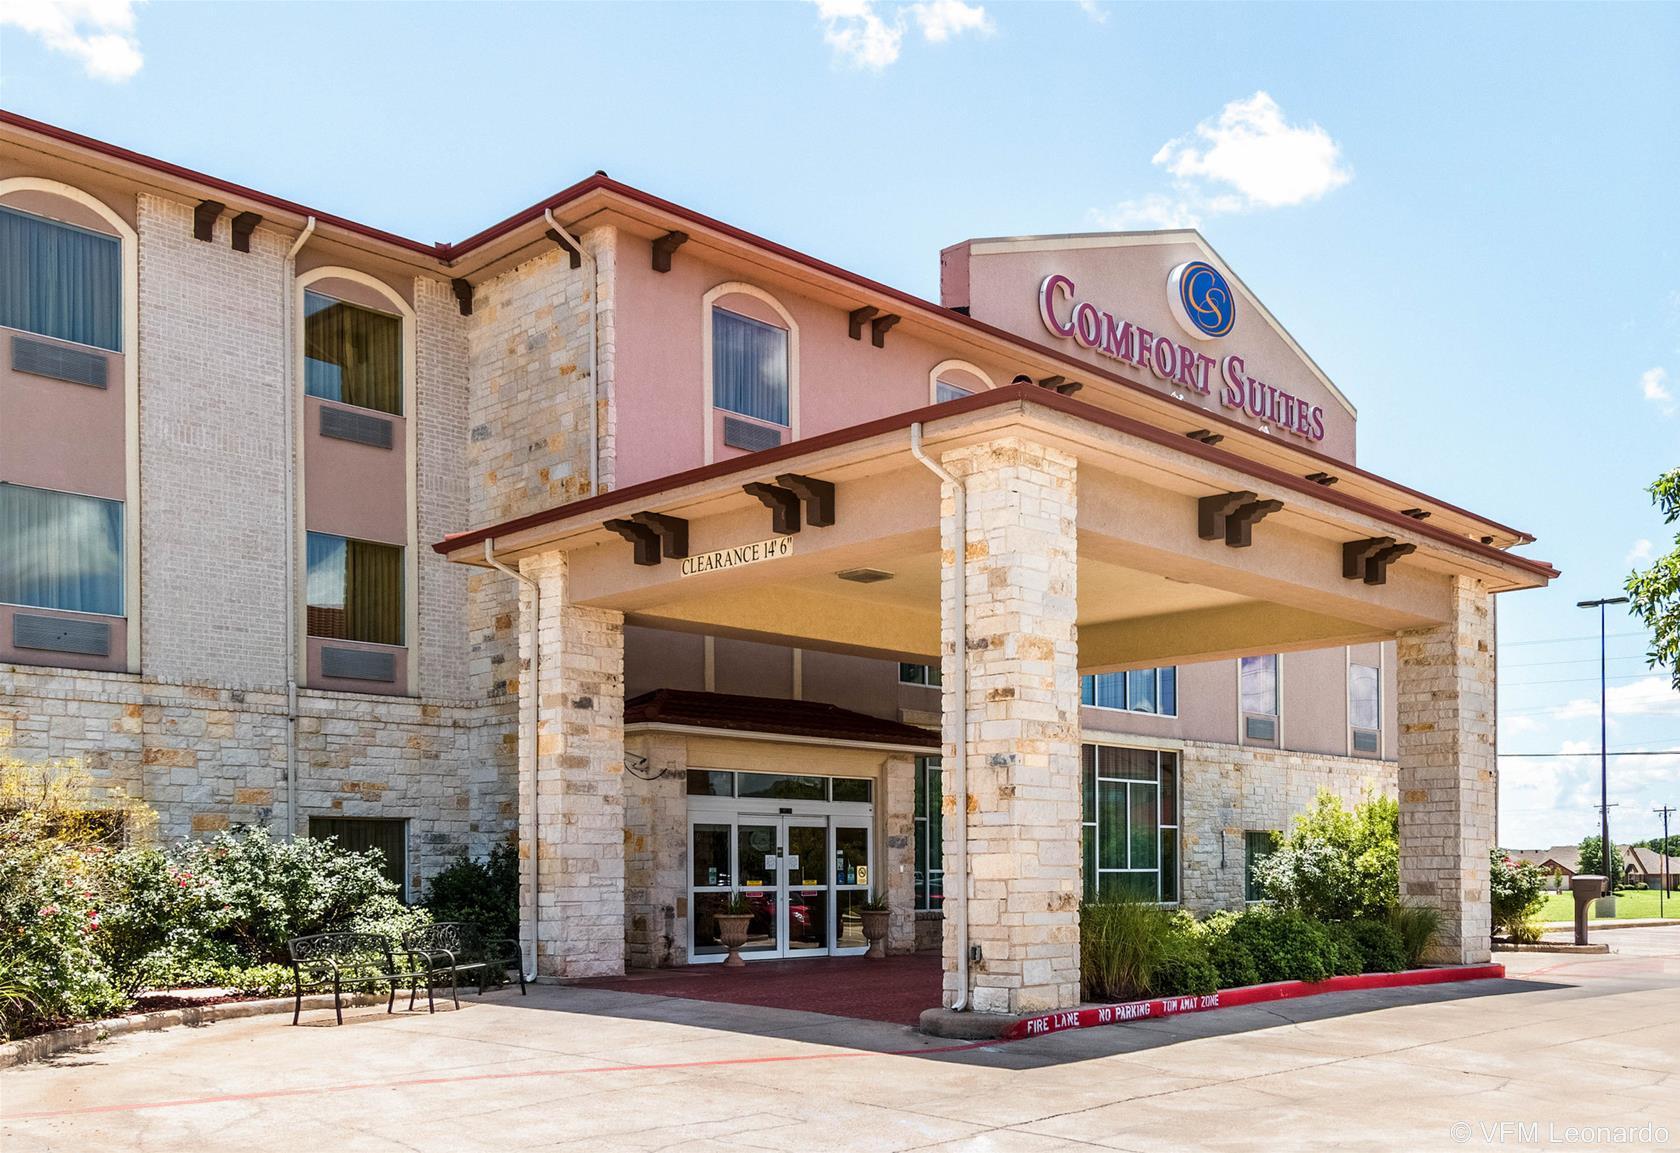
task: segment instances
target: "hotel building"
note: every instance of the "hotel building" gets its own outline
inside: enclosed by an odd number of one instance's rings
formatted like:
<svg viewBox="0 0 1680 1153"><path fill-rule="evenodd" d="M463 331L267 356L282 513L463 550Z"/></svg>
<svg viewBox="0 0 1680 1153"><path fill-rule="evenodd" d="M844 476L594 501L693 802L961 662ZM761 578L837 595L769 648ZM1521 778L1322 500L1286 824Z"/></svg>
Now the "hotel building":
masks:
<svg viewBox="0 0 1680 1153"><path fill-rule="evenodd" d="M1529 536L1357 467L1355 408L1196 231L971 239L940 253L941 300L922 300L598 174L459 243L424 244L13 114L0 115L0 741L25 758L70 757L158 810L170 837L250 825L381 848L411 898L452 857L518 838L526 935L543 975L568 977L722 958L713 915L736 893L756 908L749 957L861 952L858 910L872 889L891 902L890 949L944 949L947 1003L1000 1012L1076 1003L1079 901L1119 893L1206 911L1252 900L1251 863L1318 791L1399 796L1404 893L1443 909L1442 960L1485 959L1495 791L1492 597L1557 575L1510 550Z"/></svg>

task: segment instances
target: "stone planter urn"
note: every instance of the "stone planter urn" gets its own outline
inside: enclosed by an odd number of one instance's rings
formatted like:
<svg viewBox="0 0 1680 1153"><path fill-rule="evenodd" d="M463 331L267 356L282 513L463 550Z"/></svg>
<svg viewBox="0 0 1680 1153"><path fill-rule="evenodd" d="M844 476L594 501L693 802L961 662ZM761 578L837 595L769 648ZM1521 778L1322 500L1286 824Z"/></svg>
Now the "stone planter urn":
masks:
<svg viewBox="0 0 1680 1153"><path fill-rule="evenodd" d="M728 955L723 963L727 966L743 967L746 963L738 951L748 940L748 928L752 919L752 913L721 913L716 915L720 941L730 949Z"/></svg>
<svg viewBox="0 0 1680 1153"><path fill-rule="evenodd" d="M886 955L884 942L888 932L890 914L888 909L863 909L861 913L862 932L870 945L865 956L871 959L885 959Z"/></svg>

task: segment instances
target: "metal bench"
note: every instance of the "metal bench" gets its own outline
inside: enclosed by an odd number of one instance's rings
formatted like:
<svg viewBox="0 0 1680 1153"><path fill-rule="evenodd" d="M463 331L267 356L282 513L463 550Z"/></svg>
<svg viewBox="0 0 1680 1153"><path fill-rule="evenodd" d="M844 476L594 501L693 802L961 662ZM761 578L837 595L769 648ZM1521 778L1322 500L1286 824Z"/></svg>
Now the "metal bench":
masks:
<svg viewBox="0 0 1680 1153"><path fill-rule="evenodd" d="M461 922L437 922L404 934L403 948L425 965L432 975L449 974L451 997L459 1008L458 985L460 976L465 973L476 974L479 996L484 993L487 979L498 972L504 977L510 967L517 974L521 995L528 995L519 943L513 939L488 937L478 925Z"/></svg>
<svg viewBox="0 0 1680 1153"><path fill-rule="evenodd" d="M332 987L337 1024L343 1024L342 995L346 987L389 984L387 1013L394 1012L394 1001L400 981L409 982L411 1011L414 1007L418 986L424 984L427 994L429 1011L436 1013L431 991L432 970L424 960L405 948L403 964L399 966L389 940L377 934L346 932L330 932L291 939L288 948L294 974L294 1025L298 1025L304 989Z"/></svg>

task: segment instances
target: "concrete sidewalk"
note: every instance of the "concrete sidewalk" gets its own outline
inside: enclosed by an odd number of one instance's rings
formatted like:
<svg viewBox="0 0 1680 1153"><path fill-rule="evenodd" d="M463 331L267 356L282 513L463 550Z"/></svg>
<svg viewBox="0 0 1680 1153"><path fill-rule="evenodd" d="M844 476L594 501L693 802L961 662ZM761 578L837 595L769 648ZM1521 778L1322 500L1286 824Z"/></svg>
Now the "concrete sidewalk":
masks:
<svg viewBox="0 0 1680 1153"><path fill-rule="evenodd" d="M1680 929L1618 932L1611 956L1509 955L1507 981L1347 994L1147 1021L1002 1045L952 1046L888 1023L607 990L544 987L525 999L506 991L432 1017L361 1010L341 1029L322 1013L298 1029L275 1017L133 1036L0 1074L0 1142L6 1150L466 1150L739 1150L1364 1149L1459 1149L1500 1143L1498 1126L1624 1126L1622 1147L1676 1147L1680 1119ZM1590 1143L1617 1144L1610 1130Z"/></svg>

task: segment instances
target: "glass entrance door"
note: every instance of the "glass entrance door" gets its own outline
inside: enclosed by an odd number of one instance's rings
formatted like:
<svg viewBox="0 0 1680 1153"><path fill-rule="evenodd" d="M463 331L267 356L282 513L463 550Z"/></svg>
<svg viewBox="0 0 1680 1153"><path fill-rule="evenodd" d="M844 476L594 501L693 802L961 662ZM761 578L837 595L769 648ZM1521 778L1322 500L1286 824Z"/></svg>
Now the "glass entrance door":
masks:
<svg viewBox="0 0 1680 1153"><path fill-rule="evenodd" d="M728 813L693 817L690 827L691 893L691 961L720 960L727 952L718 935L716 917L738 895L752 914L744 958L802 957L860 952L868 945L861 935L860 909L868 894L872 856L872 830L869 816Z"/></svg>

